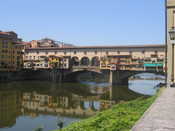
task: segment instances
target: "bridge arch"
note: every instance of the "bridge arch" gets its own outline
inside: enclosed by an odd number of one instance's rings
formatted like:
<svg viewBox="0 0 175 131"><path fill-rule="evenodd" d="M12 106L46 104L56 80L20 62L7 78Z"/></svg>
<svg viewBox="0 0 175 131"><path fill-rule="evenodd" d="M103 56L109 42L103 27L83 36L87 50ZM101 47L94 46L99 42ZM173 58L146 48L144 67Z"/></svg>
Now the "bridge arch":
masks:
<svg viewBox="0 0 175 131"><path fill-rule="evenodd" d="M129 74L127 77L128 78L138 75L143 74L149 74L158 75L165 76L164 72L160 72L148 71L133 71L130 73Z"/></svg>
<svg viewBox="0 0 175 131"><path fill-rule="evenodd" d="M162 75L163 77L164 73L163 72L159 72L147 71L134 71L120 70L121 71L116 71L112 73L112 75L114 78L109 79L114 81L111 83L113 84L122 85L126 85L124 84L128 85L129 78L136 75L144 73L149 73L153 74Z"/></svg>
<svg viewBox="0 0 175 131"><path fill-rule="evenodd" d="M89 76L90 75L89 77L93 78L94 77L99 77L104 78L104 74L103 73L99 71L91 70L82 69L80 70L76 70L68 73L64 75L64 77L63 81L68 82L75 82L79 81L79 76L83 74L86 74L87 76L87 72Z"/></svg>
<svg viewBox="0 0 175 131"><path fill-rule="evenodd" d="M86 66L90 65L90 61L88 57L82 57L80 63L82 66Z"/></svg>
<svg viewBox="0 0 175 131"><path fill-rule="evenodd" d="M78 57L75 56L71 58L71 62L72 66L79 66L80 62Z"/></svg>
<svg viewBox="0 0 175 131"><path fill-rule="evenodd" d="M91 66L99 66L100 64L100 60L98 56L96 56L92 58L91 62Z"/></svg>
<svg viewBox="0 0 175 131"><path fill-rule="evenodd" d="M128 79L132 78L136 78L135 77L139 79L140 78L140 79L150 79L150 76L151 78L155 78L162 77L160 78L165 79L165 74L162 72L153 72L149 71L151 72L136 72L132 74L127 77ZM141 77L143 78L141 78L140 77L141 76L139 75L145 75ZM145 78L143 77L145 76ZM152 75L153 76L151 76L151 75ZM148 76L148 77L147 78L147 76Z"/></svg>

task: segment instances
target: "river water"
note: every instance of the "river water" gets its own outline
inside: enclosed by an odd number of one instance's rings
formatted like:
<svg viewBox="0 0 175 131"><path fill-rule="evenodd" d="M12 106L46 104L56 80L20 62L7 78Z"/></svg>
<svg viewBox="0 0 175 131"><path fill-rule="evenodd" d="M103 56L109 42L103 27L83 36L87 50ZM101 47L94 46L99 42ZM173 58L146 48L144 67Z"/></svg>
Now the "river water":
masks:
<svg viewBox="0 0 175 131"><path fill-rule="evenodd" d="M147 78L153 79L158 77L162 78L163 77L151 74L141 74L142 79L133 79L129 81L129 86L122 86L112 87L110 84L106 83L89 82L73 83L56 84L48 82L40 81L10 82L12 83L0 83L0 131L34 131L36 128L41 127L45 129L42 131L50 131L59 128L58 123L63 122L63 128L73 122L81 120L92 116L98 112L110 108L114 104L116 104L120 101L126 101L135 99L139 97L147 97L156 93L156 88L154 88L157 84L165 81L161 80L147 80Z"/></svg>

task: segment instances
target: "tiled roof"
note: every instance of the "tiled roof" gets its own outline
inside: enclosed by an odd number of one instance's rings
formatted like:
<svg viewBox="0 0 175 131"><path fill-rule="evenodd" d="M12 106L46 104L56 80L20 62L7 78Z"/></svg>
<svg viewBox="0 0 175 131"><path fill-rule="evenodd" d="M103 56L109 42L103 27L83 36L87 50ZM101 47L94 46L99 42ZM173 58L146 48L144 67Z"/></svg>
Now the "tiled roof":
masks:
<svg viewBox="0 0 175 131"><path fill-rule="evenodd" d="M9 34L8 32L0 32L0 34L6 35L10 35Z"/></svg>
<svg viewBox="0 0 175 131"><path fill-rule="evenodd" d="M47 47L43 48L45 47L30 48L27 50L50 50L55 49L53 50L58 49L58 50L67 49L104 49L109 48L107 49L118 48L165 48L165 45L163 44L155 44L153 45L149 44L147 45L126 45L120 46L122 45L118 46L82 46L68 47L61 48L59 47L49 47L45 48Z"/></svg>
<svg viewBox="0 0 175 131"><path fill-rule="evenodd" d="M4 38L15 39L13 38L17 39L17 34L16 33L12 31L8 32L1 32L0 30L0 38Z"/></svg>

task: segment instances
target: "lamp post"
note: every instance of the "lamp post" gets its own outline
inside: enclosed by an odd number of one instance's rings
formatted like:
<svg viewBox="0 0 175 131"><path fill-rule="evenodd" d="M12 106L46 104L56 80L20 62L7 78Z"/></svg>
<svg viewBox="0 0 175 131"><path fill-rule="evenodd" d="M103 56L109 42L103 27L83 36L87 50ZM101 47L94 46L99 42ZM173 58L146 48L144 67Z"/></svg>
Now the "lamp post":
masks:
<svg viewBox="0 0 175 131"><path fill-rule="evenodd" d="M168 49L167 40L167 31L168 33L167 28L167 0L165 0L164 7L165 5L165 46L166 44L165 49L165 75L166 79L165 77L165 82L168 88L168 80L167 71L168 73L167 68L167 47Z"/></svg>
<svg viewBox="0 0 175 131"><path fill-rule="evenodd" d="M172 49L172 55L171 53L172 59L171 58L172 61L172 65L171 78L171 84L174 84L174 51L175 37L175 29L173 26L171 30L169 30L169 34L170 42L171 45L170 45Z"/></svg>

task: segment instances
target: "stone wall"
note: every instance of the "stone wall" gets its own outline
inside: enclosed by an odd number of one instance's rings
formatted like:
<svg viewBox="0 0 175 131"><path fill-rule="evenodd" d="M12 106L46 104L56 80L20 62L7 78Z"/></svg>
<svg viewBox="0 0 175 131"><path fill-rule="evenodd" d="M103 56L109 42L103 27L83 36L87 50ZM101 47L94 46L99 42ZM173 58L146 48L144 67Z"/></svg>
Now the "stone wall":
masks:
<svg viewBox="0 0 175 131"><path fill-rule="evenodd" d="M54 74L52 70L20 70L22 71L10 72L0 72L0 82L9 81L16 81L31 80L41 80L52 81L54 76L52 75ZM58 73L57 74L58 76Z"/></svg>

